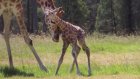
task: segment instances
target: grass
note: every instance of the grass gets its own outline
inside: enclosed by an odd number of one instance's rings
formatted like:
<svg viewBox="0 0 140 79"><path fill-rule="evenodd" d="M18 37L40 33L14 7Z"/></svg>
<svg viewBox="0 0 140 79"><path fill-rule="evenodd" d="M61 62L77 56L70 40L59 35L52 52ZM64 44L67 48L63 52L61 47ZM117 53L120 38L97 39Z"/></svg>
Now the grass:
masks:
<svg viewBox="0 0 140 79"><path fill-rule="evenodd" d="M7 66L1 66L0 69L1 72L0 77L11 77L15 75L18 76L23 76L28 77L32 76L37 77L43 77L54 76L56 65L47 65L48 70L49 68L49 73L47 73L43 71L40 70L38 66L25 65L23 66L18 66L14 69L10 68ZM125 74L131 74L140 75L140 65L134 64L129 64L113 65L106 66L104 65L100 65L96 63L94 65L96 66L92 66L92 75L96 76L99 75L110 75ZM70 67L70 64L62 64L62 65L59 71L58 76L67 76L71 75L72 76L76 75L76 71L75 69L72 73L68 73L68 67ZM84 76L88 76L87 70L87 66L83 64L79 64L83 66L79 66L82 74Z"/></svg>
<svg viewBox="0 0 140 79"><path fill-rule="evenodd" d="M86 54L81 49L81 52L78 57L78 61L80 70L83 76L84 77L80 77L76 75L76 67L72 73L68 73L68 71L72 63L73 59L72 55L71 54L71 46L68 47L67 52L64 58L63 64L62 64L58 73L58 76L54 76L57 65L58 60L60 56L62 47L62 42L61 38L59 43L56 43L52 41L50 36L45 37L47 36L41 35L43 36L39 36L29 35L32 37L34 46L44 64L45 64L49 71L49 73L47 73L41 70L40 69L36 60L34 56L26 44L21 36L13 35L11 35L10 41L13 58L15 69L11 69L9 68L8 57L6 49L5 42L2 36L0 34L0 78L14 78L12 79L19 78L27 78L31 79L38 78L48 78L53 79L51 78L63 79L67 78L72 79L78 79L76 78L85 79L88 74L87 69L88 71ZM140 78L140 63L139 65L140 59L140 52L139 54L140 48L140 41L139 43L140 36L130 36L124 37L120 36L118 37L114 35L109 35L93 34L93 36L87 36L85 40L87 45L90 49L91 53L91 63L92 75L87 78L104 79L112 79L116 77L121 78L125 78L121 76L126 76L126 79L131 78L131 79L135 78L136 79ZM127 76L131 75L133 77L132 78Z"/></svg>

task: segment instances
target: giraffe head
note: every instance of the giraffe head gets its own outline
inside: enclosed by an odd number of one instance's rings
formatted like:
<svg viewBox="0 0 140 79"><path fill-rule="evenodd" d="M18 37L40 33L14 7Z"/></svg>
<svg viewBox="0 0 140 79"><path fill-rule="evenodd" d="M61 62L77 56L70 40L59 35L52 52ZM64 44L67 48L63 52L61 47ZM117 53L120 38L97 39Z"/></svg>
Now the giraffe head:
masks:
<svg viewBox="0 0 140 79"><path fill-rule="evenodd" d="M45 16L46 14L45 18L45 22L48 26L47 29L48 27L50 34L51 32L52 40L55 42L59 42L59 34L58 36L59 33L59 29L58 31L59 27L54 23L56 22L53 22L53 20L47 17L49 11L54 11L54 14L59 17L62 18L62 16L64 12L65 11L61 10L60 6L59 8L54 9L56 10L51 10L47 9L47 13L46 11Z"/></svg>
<svg viewBox="0 0 140 79"><path fill-rule="evenodd" d="M54 9L56 10L48 10L46 14L45 13L46 17L46 18L51 19L52 23L55 19L55 18L59 12L58 13L59 9L59 8ZM54 23L55 25L55 22Z"/></svg>

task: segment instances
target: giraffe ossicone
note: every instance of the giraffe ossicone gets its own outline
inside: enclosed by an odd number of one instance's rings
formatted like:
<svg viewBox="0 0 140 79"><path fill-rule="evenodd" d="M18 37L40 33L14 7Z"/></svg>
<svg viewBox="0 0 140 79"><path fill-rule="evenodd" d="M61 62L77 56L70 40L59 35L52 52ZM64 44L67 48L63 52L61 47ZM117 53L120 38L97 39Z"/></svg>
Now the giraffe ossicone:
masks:
<svg viewBox="0 0 140 79"><path fill-rule="evenodd" d="M62 35L63 45L62 49L62 53L58 62L58 64L55 75L57 75L59 68L63 61L63 58L65 54L66 50L70 43L72 46L72 54L74 58L74 60L69 72L71 72L73 69L74 64L76 64L77 72L78 75L81 75L78 65L77 61L77 57L80 51L80 48L77 44L77 40L82 47L85 52L86 52L88 61L88 71L89 75L91 75L90 60L90 51L85 42L85 33L83 29L78 26L72 24L61 19L57 16L55 12L58 10L48 10L48 13L46 15L46 19L48 19L48 18L52 20L55 24L55 25L61 29Z"/></svg>

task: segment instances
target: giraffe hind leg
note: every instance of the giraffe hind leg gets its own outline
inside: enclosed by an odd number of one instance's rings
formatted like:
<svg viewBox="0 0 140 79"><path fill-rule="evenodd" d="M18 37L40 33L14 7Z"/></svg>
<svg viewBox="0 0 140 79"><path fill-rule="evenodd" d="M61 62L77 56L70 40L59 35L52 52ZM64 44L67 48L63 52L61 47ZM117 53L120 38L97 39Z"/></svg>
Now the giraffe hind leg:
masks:
<svg viewBox="0 0 140 79"><path fill-rule="evenodd" d="M81 75L81 73L79 69L77 60L76 51L77 40L74 39L72 42L72 55L74 59L76 65L77 71L77 73L80 77Z"/></svg>
<svg viewBox="0 0 140 79"><path fill-rule="evenodd" d="M82 47L85 52L86 52L88 60L88 74L91 75L90 60L90 51L86 44L85 43L84 37L78 39L79 43Z"/></svg>
<svg viewBox="0 0 140 79"><path fill-rule="evenodd" d="M12 12L10 11L5 11L3 12L4 26L4 33L3 31L4 35L4 38L6 43L8 54L10 67L13 68L14 68L13 63L11 51L9 40L10 32L10 28L11 16Z"/></svg>
<svg viewBox="0 0 140 79"><path fill-rule="evenodd" d="M81 49L77 44L76 49L76 58L77 58L80 52ZM75 64L75 60L73 60L73 62L69 70L69 72L70 74L73 70L73 68Z"/></svg>

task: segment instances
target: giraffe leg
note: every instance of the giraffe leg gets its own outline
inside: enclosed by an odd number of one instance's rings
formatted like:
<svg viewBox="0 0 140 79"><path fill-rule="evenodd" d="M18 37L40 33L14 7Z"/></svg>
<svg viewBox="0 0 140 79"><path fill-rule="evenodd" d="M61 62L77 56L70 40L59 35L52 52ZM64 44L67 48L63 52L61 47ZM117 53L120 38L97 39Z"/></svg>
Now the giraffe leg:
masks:
<svg viewBox="0 0 140 79"><path fill-rule="evenodd" d="M78 66L77 59L76 50L77 40L73 40L72 45L72 55L73 55L76 66L77 70L77 73L80 77L81 74Z"/></svg>
<svg viewBox="0 0 140 79"><path fill-rule="evenodd" d="M21 31L22 36L23 36L26 43L29 47L33 53L35 57L38 62L41 69L46 71L47 72L48 72L47 68L45 66L42 62L35 49L33 45L32 41L29 36L24 23L23 18L23 12L22 8L17 8L15 9L16 8L12 9L14 14L15 15L19 26ZM17 4L18 7L22 7L21 4Z"/></svg>
<svg viewBox="0 0 140 79"><path fill-rule="evenodd" d="M4 38L6 43L8 54L10 67L13 68L14 67L13 64L12 56L10 46L9 40L10 32L10 26L11 16L12 12L10 11L5 11L3 12L4 26Z"/></svg>
<svg viewBox="0 0 140 79"><path fill-rule="evenodd" d="M81 49L77 44L76 46L76 56L77 58L80 52L80 48ZM70 68L69 72L70 74L73 70L73 68L75 64L75 60L73 60L73 62Z"/></svg>
<svg viewBox="0 0 140 79"><path fill-rule="evenodd" d="M82 37L78 39L79 43L82 47L85 52L86 52L88 60L88 72L90 76L91 74L90 61L90 51L88 47L86 46L85 42L84 37Z"/></svg>
<svg viewBox="0 0 140 79"><path fill-rule="evenodd" d="M63 44L62 53L59 59L57 68L55 74L56 75L57 75L59 68L63 61L63 58L65 54L66 50L69 45L69 43L65 40L63 40Z"/></svg>

